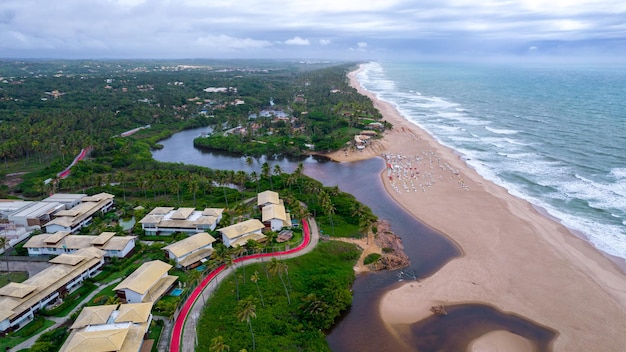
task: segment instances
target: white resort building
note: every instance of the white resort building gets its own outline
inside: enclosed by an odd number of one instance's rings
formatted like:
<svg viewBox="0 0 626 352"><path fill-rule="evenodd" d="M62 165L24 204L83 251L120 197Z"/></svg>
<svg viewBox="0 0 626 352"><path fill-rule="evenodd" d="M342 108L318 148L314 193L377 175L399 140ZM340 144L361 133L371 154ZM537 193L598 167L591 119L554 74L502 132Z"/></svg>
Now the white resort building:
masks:
<svg viewBox="0 0 626 352"><path fill-rule="evenodd" d="M113 289L117 294L121 302L126 303L156 302L169 290L179 277L168 275L168 272L173 266L158 260L143 263L143 264Z"/></svg>
<svg viewBox="0 0 626 352"><path fill-rule="evenodd" d="M267 205L274 204L278 205L280 202L279 194L276 192L268 190L265 191L257 194L257 205L260 209L265 206Z"/></svg>
<svg viewBox="0 0 626 352"><path fill-rule="evenodd" d="M103 250L105 253L105 257L110 258L114 257L123 258L129 255L135 247L136 240L136 236L115 236L115 232L104 232L97 236L81 235L73 235L69 232L65 231L60 231L53 234L47 233L33 236L22 246L27 249L29 256L48 255L56 255L64 253L72 253L82 248L93 247Z"/></svg>
<svg viewBox="0 0 626 352"><path fill-rule="evenodd" d="M291 219L290 214L286 212L286 211L281 199L280 204L273 204L267 205L262 208L262 222L273 231L280 231L284 227L291 227Z"/></svg>
<svg viewBox="0 0 626 352"><path fill-rule="evenodd" d="M286 212L283 200L279 198L279 194L270 190L259 193L257 196L257 206L262 212L262 221L268 229L275 231L279 231L284 227L291 227L291 219L290 214Z"/></svg>
<svg viewBox="0 0 626 352"><path fill-rule="evenodd" d="M145 303L120 304L85 307L70 328L70 334L62 346L59 352L79 352L86 351L90 352L113 351L133 352L150 351L154 340L145 340L152 321L151 309L153 305L150 301Z"/></svg>
<svg viewBox="0 0 626 352"><path fill-rule="evenodd" d="M219 208L207 208L201 211L191 208L180 208L176 209L172 207L157 207L139 221L146 235L170 235L176 232L182 232L190 234L215 230L216 227L222 218L223 209Z"/></svg>
<svg viewBox="0 0 626 352"><path fill-rule="evenodd" d="M49 261L52 265L21 283L12 282L0 289L0 331L15 330L25 325L34 318L34 313L81 286L85 279L95 276L104 263L104 252L94 247L89 247L78 250L72 254L62 254Z"/></svg>
<svg viewBox="0 0 626 352"><path fill-rule="evenodd" d="M100 193L92 196L69 194L57 194L41 201L46 202L65 204L66 209L56 211L53 215L53 219L44 225L47 233L54 233L60 231L66 231L72 233L79 231L83 227L89 225L95 214L99 212L105 213L111 210L113 206L114 195L106 193Z"/></svg>
<svg viewBox="0 0 626 352"><path fill-rule="evenodd" d="M163 248L168 259L175 260L177 267L188 268L192 268L199 265L209 257L213 252L212 244L217 240L205 231L191 236L182 240L169 245Z"/></svg>
<svg viewBox="0 0 626 352"><path fill-rule="evenodd" d="M228 247L241 246L245 245L248 240L264 241L266 237L262 232L265 227L266 226L257 219L251 219L230 226L218 229L222 236L223 243Z"/></svg>

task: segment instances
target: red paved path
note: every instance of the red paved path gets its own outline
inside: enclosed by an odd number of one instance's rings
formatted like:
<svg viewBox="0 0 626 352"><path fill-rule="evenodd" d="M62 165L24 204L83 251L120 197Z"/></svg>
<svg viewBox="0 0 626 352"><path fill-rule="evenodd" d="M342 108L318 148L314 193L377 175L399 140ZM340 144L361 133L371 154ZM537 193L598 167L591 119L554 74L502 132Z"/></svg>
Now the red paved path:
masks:
<svg viewBox="0 0 626 352"><path fill-rule="evenodd" d="M225 269L225 265L223 264L208 275L194 290L190 295L184 304L178 317L176 318L170 342L170 352L180 352L181 337L183 332L183 327L191 308L199 296L208 284L219 274ZM304 238L302 243L297 247L286 251L271 253L264 253L254 254L237 258L234 262L238 263L256 258L269 257L295 253L302 250L308 246L311 240L308 222L304 220L302 221Z"/></svg>

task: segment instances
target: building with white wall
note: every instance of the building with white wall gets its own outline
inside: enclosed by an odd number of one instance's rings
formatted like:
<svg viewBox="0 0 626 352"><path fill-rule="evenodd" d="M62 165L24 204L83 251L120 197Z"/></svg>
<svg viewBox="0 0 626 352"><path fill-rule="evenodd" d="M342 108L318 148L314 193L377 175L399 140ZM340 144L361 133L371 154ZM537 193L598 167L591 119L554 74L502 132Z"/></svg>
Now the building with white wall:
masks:
<svg viewBox="0 0 626 352"><path fill-rule="evenodd" d="M188 237L180 241L171 244L163 248L168 258L175 261L177 267L190 268L197 266L213 253L212 243L216 241L210 234L203 232Z"/></svg>
<svg viewBox="0 0 626 352"><path fill-rule="evenodd" d="M60 349L61 352L87 351L89 352L110 351L137 352L150 350L145 340L152 321L152 302L145 303L120 304L85 307L70 328L70 334Z"/></svg>
<svg viewBox="0 0 626 352"><path fill-rule="evenodd" d="M228 247L241 246L245 245L248 240L264 241L266 237L262 232L265 227L266 226L257 219L251 219L230 226L218 229L222 236L223 243Z"/></svg>
<svg viewBox="0 0 626 352"><path fill-rule="evenodd" d="M69 232L65 231L60 231L55 233L46 233L33 236L22 246L27 249L29 256L50 255L56 255L66 253L72 253L82 248L93 247L103 250L105 253L105 257L110 258L116 257L123 258L129 255L135 247L137 236L116 236L114 232L104 232L97 236L83 235L73 235Z"/></svg>
<svg viewBox="0 0 626 352"><path fill-rule="evenodd" d="M0 289L0 331L16 330L33 320L35 312L46 307L51 303L80 287L85 279L95 276L104 263L104 252L94 247L89 247L77 251L72 254L62 254L49 261L52 265L21 283L12 282Z"/></svg>
<svg viewBox="0 0 626 352"><path fill-rule="evenodd" d="M207 208L201 211L194 208L180 208L176 209L172 207L157 207L139 221L147 235L170 235L176 232L181 232L191 234L215 230L216 226L222 218L223 209L219 208Z"/></svg>
<svg viewBox="0 0 626 352"><path fill-rule="evenodd" d="M173 266L158 260L143 263L143 264L113 289L117 294L121 302L127 303L156 302L169 290L179 277L168 275L168 272Z"/></svg>
<svg viewBox="0 0 626 352"><path fill-rule="evenodd" d="M267 205L262 208L262 222L273 231L280 231L284 227L291 227L291 219L290 214L286 212L286 211L281 199L281 204L271 204Z"/></svg>
<svg viewBox="0 0 626 352"><path fill-rule="evenodd" d="M74 205L70 208L57 211L53 214L53 219L44 225L46 232L51 233L62 231L66 231L72 233L78 232L81 228L90 224L93 217L96 213L106 213L112 209L114 202L114 195L106 193L101 193L91 196L82 196L76 205L76 197L69 197L70 195L66 195L65 206Z"/></svg>

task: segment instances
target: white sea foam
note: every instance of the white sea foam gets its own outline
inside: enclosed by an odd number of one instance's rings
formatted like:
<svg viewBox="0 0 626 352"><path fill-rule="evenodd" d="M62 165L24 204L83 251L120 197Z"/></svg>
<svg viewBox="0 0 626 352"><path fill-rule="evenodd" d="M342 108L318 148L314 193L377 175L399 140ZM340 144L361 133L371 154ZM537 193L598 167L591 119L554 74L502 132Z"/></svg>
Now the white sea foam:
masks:
<svg viewBox="0 0 626 352"><path fill-rule="evenodd" d="M527 146L534 145L531 143L524 143L514 139L509 138L505 138L506 141L511 144L521 146Z"/></svg>
<svg viewBox="0 0 626 352"><path fill-rule="evenodd" d="M613 177L617 179L626 179L626 168L613 168L612 170L611 168L610 175Z"/></svg>
<svg viewBox="0 0 626 352"><path fill-rule="evenodd" d="M369 79L364 85L382 99L391 103L411 122L430 133L436 140L460 153L469 165L486 179L504 187L511 193L545 209L551 215L559 219L566 227L583 232L598 249L626 259L626 167L616 167L599 174L590 174L589 170L603 170L607 163L598 165L595 161L600 157L589 148L577 148L577 155L568 147L577 134L590 127L587 120L575 120L571 121L582 126L561 136L560 116L550 115L553 105L547 105L547 110L534 109L535 105L524 105L524 111L518 111L515 104L504 105L507 95L496 92L497 96L473 96L465 102L456 101L453 91L446 97L439 91L416 84L403 71L398 80L401 84L393 84L390 74L377 63L370 72ZM616 157L623 161L625 153L618 151L625 148L619 146ZM566 114L567 110L554 110L558 114ZM466 96L467 91L463 91L458 97ZM540 119L530 120L532 116L540 116ZM593 160L595 165L588 165L588 160ZM581 137L577 140L595 141ZM504 101L495 105L494 101ZM563 146L567 149L559 150Z"/></svg>
<svg viewBox="0 0 626 352"><path fill-rule="evenodd" d="M508 135L515 134L519 133L519 131L510 129L498 129L488 126L487 126L484 128L491 132L497 134L501 134Z"/></svg>

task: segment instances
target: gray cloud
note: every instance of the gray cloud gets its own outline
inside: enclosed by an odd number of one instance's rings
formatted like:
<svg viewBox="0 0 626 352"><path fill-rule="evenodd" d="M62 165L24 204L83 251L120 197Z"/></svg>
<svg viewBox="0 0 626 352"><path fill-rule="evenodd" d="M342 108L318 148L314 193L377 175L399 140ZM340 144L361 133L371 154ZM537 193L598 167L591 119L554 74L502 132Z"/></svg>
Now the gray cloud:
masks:
<svg viewBox="0 0 626 352"><path fill-rule="evenodd" d="M62 0L52 1L30 0L3 0L0 4L0 56L67 57L283 57L384 58L400 51L406 55L450 55L471 52L485 55L506 53L514 55L526 52L531 45L541 49L532 52L550 52L542 49L562 42L574 53L578 44L586 53L595 50L602 52L607 47L617 54L624 53L614 46L626 38L626 4L617 0L576 0L547 2L539 0L480 1L468 0L392 0L384 1L362 0L319 0L312 2L277 0L225 0L219 1L191 0ZM362 46L355 43L368 43Z"/></svg>

